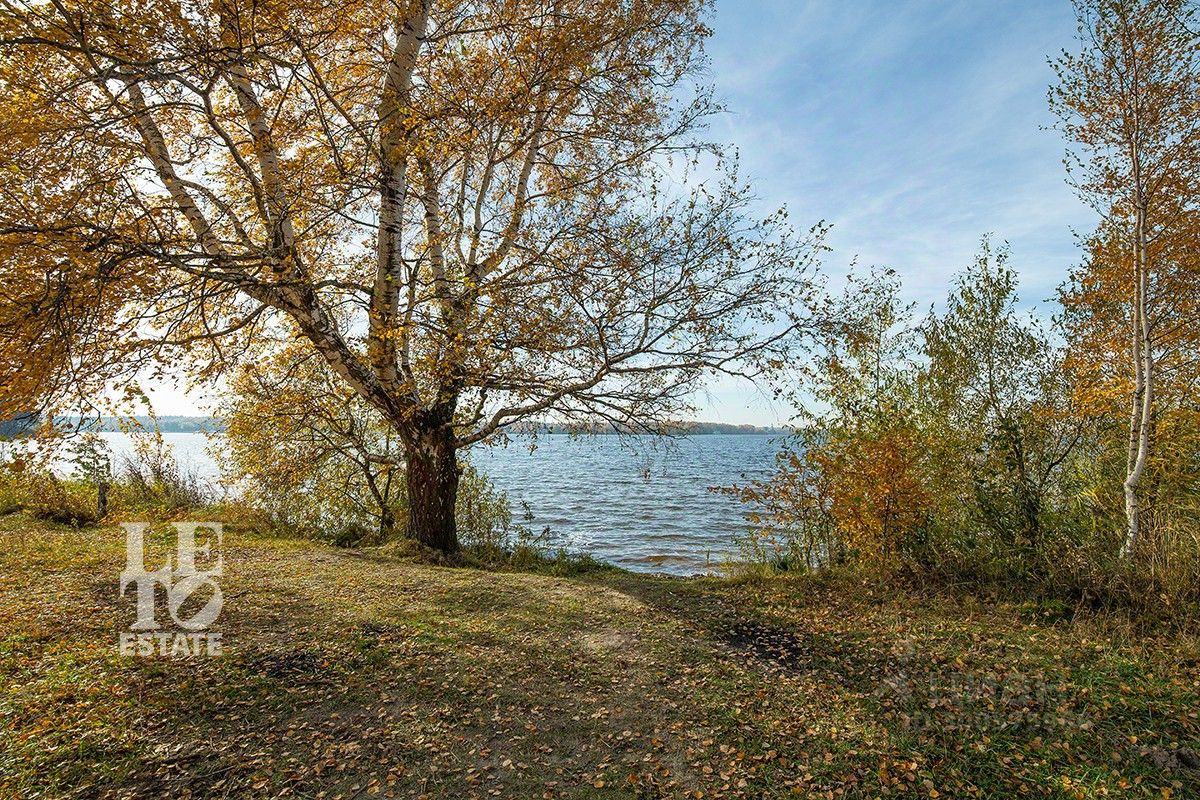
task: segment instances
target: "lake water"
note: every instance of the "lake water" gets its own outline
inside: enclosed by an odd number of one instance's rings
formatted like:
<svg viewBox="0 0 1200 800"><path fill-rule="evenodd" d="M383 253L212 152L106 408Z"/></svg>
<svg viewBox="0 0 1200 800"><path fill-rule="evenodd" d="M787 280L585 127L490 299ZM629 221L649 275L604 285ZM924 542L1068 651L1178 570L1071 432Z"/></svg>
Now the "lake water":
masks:
<svg viewBox="0 0 1200 800"><path fill-rule="evenodd" d="M532 453L527 440L516 438L506 447L474 448L469 459L508 495L518 519L526 505L533 518L527 524L537 531L550 527L551 543L635 570L689 574L709 571L737 552L735 539L746 529L742 506L734 498L709 492L709 488L765 477L773 468L780 437L772 435L711 434L666 441L637 437L630 441L607 435L576 438L554 434L540 436ZM167 433L163 437L173 448L177 459L204 477L216 477L218 468L207 452L210 442L202 433ZM104 433L109 446L116 454L131 451L131 440L121 433Z"/></svg>

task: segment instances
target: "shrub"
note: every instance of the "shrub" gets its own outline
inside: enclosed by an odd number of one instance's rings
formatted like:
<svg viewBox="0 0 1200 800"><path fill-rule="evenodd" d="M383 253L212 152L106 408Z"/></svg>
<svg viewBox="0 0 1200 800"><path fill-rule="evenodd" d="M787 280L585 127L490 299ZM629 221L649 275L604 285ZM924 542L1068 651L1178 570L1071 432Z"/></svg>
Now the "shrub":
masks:
<svg viewBox="0 0 1200 800"><path fill-rule="evenodd" d="M97 512L97 494L94 487L82 481L61 479L48 472L39 471L29 474L22 482L22 508L36 518L75 527L93 524L99 520Z"/></svg>
<svg viewBox="0 0 1200 800"><path fill-rule="evenodd" d="M1064 349L1034 320L1018 312L1015 274L1006 264L1007 252L985 243L979 259L956 281L943 314L932 313L920 328L910 328L890 273L874 273L866 283L854 277L845 296L831 300L830 318L803 387L800 429L769 480L728 490L752 504L750 535L743 540L743 555L761 575L842 564L881 578L912 577L923 583L970 587L1072 607L1121 607L1152 616L1187 617L1177 609L1200 603L1200 415L1190 405L1162 411L1156 420L1156 451L1141 485L1146 511L1136 553L1121 557L1128 422L1123 409L1097 411L1081 401Z"/></svg>
<svg viewBox="0 0 1200 800"><path fill-rule="evenodd" d="M0 468L0 516L14 513L21 510L24 500L24 496L20 472L13 469L10 464L2 464Z"/></svg>
<svg viewBox="0 0 1200 800"><path fill-rule="evenodd" d="M24 511L39 519L76 527L94 523L99 520L100 497L96 484L80 478L62 479L47 469L22 457L15 457L0 465L0 515Z"/></svg>
<svg viewBox="0 0 1200 800"><path fill-rule="evenodd" d="M212 483L202 478L196 470L180 465L158 430L144 434L135 434L134 453L121 457L111 491L110 507L116 515L148 515L158 517L175 517L183 513L191 513L213 506L220 498Z"/></svg>
<svg viewBox="0 0 1200 800"><path fill-rule="evenodd" d="M470 464L466 464L460 481L456 509L460 546L473 558L489 564L530 564L543 558L548 530L537 536L527 525L514 522L511 506L506 495Z"/></svg>

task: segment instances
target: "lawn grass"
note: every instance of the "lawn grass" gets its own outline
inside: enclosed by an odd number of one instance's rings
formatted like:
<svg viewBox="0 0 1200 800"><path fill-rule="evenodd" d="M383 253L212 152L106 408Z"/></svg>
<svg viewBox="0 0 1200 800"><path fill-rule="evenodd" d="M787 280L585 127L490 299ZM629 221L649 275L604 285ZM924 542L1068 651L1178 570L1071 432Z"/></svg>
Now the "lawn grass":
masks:
<svg viewBox="0 0 1200 800"><path fill-rule="evenodd" d="M338 798L991 797L1200 797L1200 644L1186 634L1149 634L1113 620L1062 621L1021 605L872 591L844 580L776 579L749 582L667 578L596 569L574 577L429 566L387 555L228 531L225 538L221 658L121 658L116 641L134 618L132 599L117 598L117 578L126 558L119 528L67 529L9 514L0 527L0 797Z"/></svg>

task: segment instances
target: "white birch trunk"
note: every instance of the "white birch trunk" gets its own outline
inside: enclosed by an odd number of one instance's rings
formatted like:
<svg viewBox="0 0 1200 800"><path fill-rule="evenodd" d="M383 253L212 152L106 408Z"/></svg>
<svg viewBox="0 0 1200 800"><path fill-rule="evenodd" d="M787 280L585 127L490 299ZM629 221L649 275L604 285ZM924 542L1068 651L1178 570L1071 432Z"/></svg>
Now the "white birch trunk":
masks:
<svg viewBox="0 0 1200 800"><path fill-rule="evenodd" d="M1154 396L1153 387L1153 372L1154 364L1148 298L1149 282L1148 243L1145 201L1139 198L1135 237L1135 282L1133 320L1133 355L1135 370L1135 389L1131 412L1130 452L1124 489L1127 524L1126 535L1121 552L1123 557L1131 557L1135 552L1141 532L1142 510L1138 495L1141 480L1149 457Z"/></svg>

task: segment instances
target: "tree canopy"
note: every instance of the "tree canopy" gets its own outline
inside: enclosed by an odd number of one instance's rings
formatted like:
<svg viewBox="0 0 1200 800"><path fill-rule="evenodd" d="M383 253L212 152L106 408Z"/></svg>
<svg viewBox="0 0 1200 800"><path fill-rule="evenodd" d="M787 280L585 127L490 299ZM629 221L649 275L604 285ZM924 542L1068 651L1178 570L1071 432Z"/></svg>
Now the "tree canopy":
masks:
<svg viewBox="0 0 1200 800"><path fill-rule="evenodd" d="M711 371L759 374L785 359L801 326L821 231L792 236L782 212L761 221L748 216L752 195L722 151L703 141L703 125L717 107L703 81L704 0L410 0L334 4L301 0L154 0L133 6L57 1L5 3L0 11L0 81L9 100L0 114L0 158L7 170L0 215L0 410L58 407L149 368L209 381L236 365L301 340L339 381L381 414L405 444L413 535L442 549L454 549L453 500L459 467L453 453L534 414L611 422L627 429L648 429L685 416L693 392Z"/></svg>

